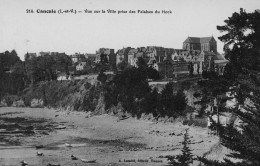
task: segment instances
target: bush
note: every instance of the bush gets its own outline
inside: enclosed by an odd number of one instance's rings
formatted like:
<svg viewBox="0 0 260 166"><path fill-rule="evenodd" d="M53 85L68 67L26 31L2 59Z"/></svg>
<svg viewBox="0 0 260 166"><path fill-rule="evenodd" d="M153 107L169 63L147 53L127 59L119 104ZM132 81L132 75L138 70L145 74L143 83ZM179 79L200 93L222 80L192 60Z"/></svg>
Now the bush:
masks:
<svg viewBox="0 0 260 166"><path fill-rule="evenodd" d="M107 79L107 75L103 73L105 72L101 71L98 76L97 79L99 81L102 83L105 83Z"/></svg>
<svg viewBox="0 0 260 166"><path fill-rule="evenodd" d="M150 88L147 81L146 82L146 77L143 70L142 69L138 69L133 67L134 68L128 68L115 76L112 81L108 82L105 86L104 95L105 96L106 108L108 108L113 105L117 105L117 103L121 102L124 109L133 115L139 115L141 111L140 108L140 102L146 95L146 94L150 92Z"/></svg>
<svg viewBox="0 0 260 166"><path fill-rule="evenodd" d="M24 105L27 107L30 107L31 105L31 101L29 97L23 96L22 99L24 101Z"/></svg>
<svg viewBox="0 0 260 166"><path fill-rule="evenodd" d="M176 95L173 92L173 83L168 83L162 91L162 92L159 98L159 102L161 103L161 106L159 106L160 110L160 114L163 116L168 115L166 116L173 117L177 117L183 115L184 115L184 109L185 111L187 101L182 89L178 90Z"/></svg>
<svg viewBox="0 0 260 166"><path fill-rule="evenodd" d="M160 79L160 75L158 71L151 67L148 67L146 70L148 79L157 80L159 80Z"/></svg>
<svg viewBox="0 0 260 166"><path fill-rule="evenodd" d="M3 98L5 101L8 107L12 106L12 105L15 101L19 100L19 97L15 95L8 95Z"/></svg>
<svg viewBox="0 0 260 166"><path fill-rule="evenodd" d="M182 153L182 154L175 156L167 156L168 160L170 161L170 165L176 166L180 165L178 166L188 166L188 165L193 163L194 158L192 153L190 152L193 150L190 150L189 145L191 142L190 138L188 134L188 129L185 130L184 138L183 142L180 143L183 145L182 151L181 149Z"/></svg>
<svg viewBox="0 0 260 166"><path fill-rule="evenodd" d="M172 82L166 85L161 94L158 93L156 88L152 91L148 84L144 68L136 68L132 67L134 68L129 68L121 72L114 77L112 81L107 82L104 87L104 94L105 108L107 109L114 105L115 107L119 103L121 103L123 107L126 111L134 116L140 117L143 112L147 114L152 113L155 117L160 116L164 117L166 116L171 117L175 117L183 115L186 107L186 98L182 90L177 91L177 94L174 94L173 90L174 86Z"/></svg>
<svg viewBox="0 0 260 166"><path fill-rule="evenodd" d="M205 79L216 79L218 77L216 72L212 71L203 71L202 73L202 77Z"/></svg>

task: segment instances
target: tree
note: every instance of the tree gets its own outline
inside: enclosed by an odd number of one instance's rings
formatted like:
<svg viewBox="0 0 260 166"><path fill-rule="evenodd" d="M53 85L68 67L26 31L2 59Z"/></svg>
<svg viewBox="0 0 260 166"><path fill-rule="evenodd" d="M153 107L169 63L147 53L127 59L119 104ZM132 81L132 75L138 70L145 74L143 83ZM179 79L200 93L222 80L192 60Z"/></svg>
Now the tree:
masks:
<svg viewBox="0 0 260 166"><path fill-rule="evenodd" d="M148 78L153 80L157 80L161 78L160 77L159 72L155 69L151 67L147 67L146 69L147 75Z"/></svg>
<svg viewBox="0 0 260 166"><path fill-rule="evenodd" d="M70 57L64 53L59 53L61 54L51 55L46 55L37 57L33 57L25 61L26 72L31 81L32 84L41 81L45 81L56 80L57 78L57 71L63 71L67 73L68 74L69 73L68 68L71 64L72 66L72 61Z"/></svg>
<svg viewBox="0 0 260 166"><path fill-rule="evenodd" d="M67 73L65 74L69 74L69 66L73 65L72 64L72 60L69 56L64 53L59 53L51 56L53 57L53 58L55 62L55 64L54 68L60 71L64 71Z"/></svg>
<svg viewBox="0 0 260 166"><path fill-rule="evenodd" d="M107 75L103 73L105 72L101 71L100 72L97 78L97 81L98 79L101 83L105 83L107 79Z"/></svg>
<svg viewBox="0 0 260 166"><path fill-rule="evenodd" d="M259 71L260 61L260 51L259 53L260 47L260 22L259 24L260 17L260 13L256 11L252 13L248 13L241 8L239 13L235 12L231 17L224 21L226 24L222 26L217 26L217 29L221 32L227 33L219 38L224 44L225 57L230 61L229 64L231 66L233 74L236 76L242 72L247 72L247 70L254 70Z"/></svg>
<svg viewBox="0 0 260 166"><path fill-rule="evenodd" d="M128 63L125 61L123 61L117 64L117 69L121 71L125 70L128 66Z"/></svg>
<svg viewBox="0 0 260 166"><path fill-rule="evenodd" d="M189 74L192 78L194 70L193 64L194 63L190 62L188 67L189 71Z"/></svg>
<svg viewBox="0 0 260 166"><path fill-rule="evenodd" d="M225 42L224 49L226 53L226 57L229 61L227 68L229 71L225 70L226 78L231 79L235 86L234 90L235 98L237 99L238 103L234 109L230 109L229 111L236 115L241 121L241 125L237 126L231 124L226 127L216 125L220 131L220 138L221 144L232 151L223 162L212 161L202 157L197 158L206 165L219 166L217 165L226 166L232 165L239 166L249 166L260 165L260 115L259 111L260 107L260 82L259 78L260 52L260 23L259 25L260 16L259 12L248 13L241 9L240 8L240 13L235 13L225 21L226 25L222 26L217 26L217 29L222 32L226 32L226 34L218 38L222 41ZM237 162L230 159L238 159Z"/></svg>
<svg viewBox="0 0 260 166"><path fill-rule="evenodd" d="M138 58L137 62L137 66L138 68L142 68L146 69L148 67L144 59L145 58L139 57Z"/></svg>
<svg viewBox="0 0 260 166"><path fill-rule="evenodd" d="M174 98L174 108L176 112L180 115L183 115L184 114L184 110L185 110L187 104L187 100L185 94L184 94L182 89L180 89L179 91L178 89L176 96Z"/></svg>
<svg viewBox="0 0 260 166"><path fill-rule="evenodd" d="M5 73L4 72L4 68L2 60L0 59L0 79L1 77L0 84L0 100L2 100L2 97L4 93L3 92L4 87L3 86L4 82L3 84L3 78ZM0 53L0 58L1 58L1 54Z"/></svg>
<svg viewBox="0 0 260 166"><path fill-rule="evenodd" d="M17 54L15 50L10 51L12 52L6 51L4 53L0 53L0 60L2 63L4 70L10 70L10 69L16 62L21 61Z"/></svg>
<svg viewBox="0 0 260 166"><path fill-rule="evenodd" d="M194 97L200 99L197 101L193 103L201 106L201 110L200 108L199 113L200 116L204 115L205 111L205 110L210 103L211 106L213 101L218 95L222 95L229 91L229 88L235 84L233 81L228 80L224 77L219 76L212 74L211 76L211 72L204 72L204 74L210 79L198 81L198 86L199 90L195 93L194 92Z"/></svg>
<svg viewBox="0 0 260 166"><path fill-rule="evenodd" d="M152 113L154 117L155 116L158 116L159 114L157 107L157 103L158 95L159 95L156 88L152 92L148 93L143 97L145 98L141 101L140 105L142 112L147 113Z"/></svg>
<svg viewBox="0 0 260 166"><path fill-rule="evenodd" d="M213 166L227 166L231 165L238 166L251 166L260 165L260 111L259 113L260 107L260 87L255 85L251 83L248 83L254 81L249 79L243 83L241 82L237 89L235 91L235 96L238 102L238 104L235 108L231 110L241 121L240 126L230 125L226 127L220 126L217 127L221 130L220 138L221 144L231 150L233 152L227 155L228 158L224 158L224 162L212 161L207 159L203 157L199 157L199 160L206 165ZM239 161L235 162L231 159L239 159Z"/></svg>
<svg viewBox="0 0 260 166"><path fill-rule="evenodd" d="M104 64L108 64L108 56L105 54L101 54L100 57L100 63Z"/></svg>
<svg viewBox="0 0 260 166"><path fill-rule="evenodd" d="M170 117L175 117L183 115L187 104L186 97L184 94L182 89L178 90L176 94L174 94L173 87L174 86L172 82L166 84L165 88L162 91L160 95L158 95L157 109L158 109L161 115L164 116L166 115Z"/></svg>
<svg viewBox="0 0 260 166"><path fill-rule="evenodd" d="M160 98L160 102L162 103L162 110L159 111L161 111L161 115L163 116L167 115L169 116L173 116L175 115L174 104L174 99L175 97L173 93L173 83L169 83L167 84L166 84L165 88L162 90Z"/></svg>
<svg viewBox="0 0 260 166"><path fill-rule="evenodd" d="M8 86L15 88L14 89L14 93L15 92L17 93L22 91L25 87L28 82L28 80L26 76L24 62L20 61L17 62L12 66L11 71L12 71L10 75L10 78L12 78L12 84Z"/></svg>
<svg viewBox="0 0 260 166"><path fill-rule="evenodd" d="M168 156L168 160L170 161L169 164L175 166L179 166L177 165L184 166L189 166L187 165L192 164L194 159L193 160L193 155L191 151L192 151L189 147L188 145L192 142L191 141L188 134L188 129L185 129L184 138L183 142L180 143L183 145L182 151L181 149L182 153L182 154L175 156Z"/></svg>
<svg viewBox="0 0 260 166"><path fill-rule="evenodd" d="M146 77L142 72L142 71L138 69L133 67L134 68L128 68L122 71L115 76L111 82L107 83L111 86L105 86L105 101L106 101L110 104L121 102L121 103L125 110L134 115L139 113L140 110L138 105L139 105L140 100L142 100L146 94L150 92L150 88L147 81L146 82ZM112 105L106 105L107 108ZM110 98L111 95L111 100Z"/></svg>
<svg viewBox="0 0 260 166"><path fill-rule="evenodd" d="M24 87L24 83L25 77L24 75L23 64L19 57L18 56L15 50L10 51L12 52L6 51L4 53L0 53L0 97L6 94L16 94L21 91Z"/></svg>

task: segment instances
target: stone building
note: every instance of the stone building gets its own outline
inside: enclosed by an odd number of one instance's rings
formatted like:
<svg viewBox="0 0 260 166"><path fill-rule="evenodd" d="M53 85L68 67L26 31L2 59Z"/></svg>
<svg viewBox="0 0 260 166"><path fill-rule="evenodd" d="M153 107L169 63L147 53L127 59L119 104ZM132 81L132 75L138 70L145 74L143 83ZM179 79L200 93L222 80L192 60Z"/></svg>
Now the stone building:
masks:
<svg viewBox="0 0 260 166"><path fill-rule="evenodd" d="M167 57L164 57L163 61L159 62L158 65L158 71L162 79L163 78L173 78L174 66L174 62L171 58L170 56L165 56Z"/></svg>
<svg viewBox="0 0 260 166"><path fill-rule="evenodd" d="M72 60L73 63L77 63L85 61L86 59L85 55L80 53L76 53L70 56Z"/></svg>
<svg viewBox="0 0 260 166"><path fill-rule="evenodd" d="M165 78L170 78L177 77L177 75L187 75L191 72L193 67L193 75L202 74L203 71L211 71L215 70L219 73L223 73L224 67L228 61L220 57L217 51L217 43L213 36L211 37L201 37L203 38L195 37L188 37L183 43L183 49L163 48L165 47L154 46L140 47L136 49L129 47L118 50L117 55L117 64L123 61L127 62L131 66L137 67L137 63L138 57L142 57L145 61L149 67L153 67L155 69Z"/></svg>
<svg viewBox="0 0 260 166"><path fill-rule="evenodd" d="M98 63L101 61L101 55L105 55L108 61L109 65L112 65L110 66L116 65L116 55L114 49L105 48L101 48L97 50L96 53L96 58L95 62Z"/></svg>
<svg viewBox="0 0 260 166"><path fill-rule="evenodd" d="M86 62L79 62L76 66L76 71L83 71L84 70L86 66Z"/></svg>
<svg viewBox="0 0 260 166"><path fill-rule="evenodd" d="M224 71L224 69L226 65L229 61L225 59L224 55L219 54L218 56L214 57L214 64L215 72L219 74L219 75L223 75Z"/></svg>
<svg viewBox="0 0 260 166"><path fill-rule="evenodd" d="M193 50L208 51L212 52L217 53L217 43L213 36L209 37L201 37L203 38L195 37L188 37L183 43L183 49L188 50Z"/></svg>
<svg viewBox="0 0 260 166"><path fill-rule="evenodd" d="M129 51L133 48L129 47L125 47L127 48L120 49L117 51L116 56L116 64L117 64L123 61L128 62L128 55Z"/></svg>
<svg viewBox="0 0 260 166"><path fill-rule="evenodd" d="M157 61L158 63L163 62L164 58L166 54L166 49L162 47L152 46L148 46L146 49L145 54L146 52L146 56L151 58L156 57L158 61Z"/></svg>
<svg viewBox="0 0 260 166"><path fill-rule="evenodd" d="M132 66L137 67L136 63L137 61L136 54L138 53L138 49L135 49L133 48L129 50L128 55L128 64Z"/></svg>
<svg viewBox="0 0 260 166"><path fill-rule="evenodd" d="M96 61L96 54L92 53L86 53L85 56L87 62L91 65L93 65Z"/></svg>
<svg viewBox="0 0 260 166"><path fill-rule="evenodd" d="M38 53L38 56L41 56L50 55L51 52L44 52L42 51Z"/></svg>
<svg viewBox="0 0 260 166"><path fill-rule="evenodd" d="M158 58L154 57L151 57L148 62L147 64L150 68L151 67L156 70L159 71Z"/></svg>

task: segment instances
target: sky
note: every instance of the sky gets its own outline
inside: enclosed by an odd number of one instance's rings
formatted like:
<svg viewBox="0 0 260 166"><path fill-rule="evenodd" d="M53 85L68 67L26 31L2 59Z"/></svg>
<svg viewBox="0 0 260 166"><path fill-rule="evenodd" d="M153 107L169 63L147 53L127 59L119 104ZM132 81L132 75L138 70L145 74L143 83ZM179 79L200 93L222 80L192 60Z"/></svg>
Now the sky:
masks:
<svg viewBox="0 0 260 166"><path fill-rule="evenodd" d="M224 20L231 16L235 12L239 12L240 8L244 8L248 13L260 8L260 0L0 0L0 52L8 51L15 49L23 61L25 52L38 52L42 51L59 52L65 52L70 55L76 52L85 53L93 53L100 48L109 48L117 50L128 46L133 47L160 46L170 48L181 49L183 41L188 37L208 37L213 35L217 42L218 48L218 52L223 53L223 43L217 38L222 35L216 28L217 25L224 25ZM63 11L73 9L79 11L83 13L57 13L61 9ZM159 14L138 13L137 10L160 11ZM37 10L51 10L52 8L56 13L37 13ZM128 13L108 13L108 9L117 11L124 10ZM94 12L94 10L104 10L106 13L85 13L86 10ZM161 10L170 11L172 12L164 15ZM27 13L27 9L32 9L35 13ZM137 11L134 13L129 13L130 10Z"/></svg>

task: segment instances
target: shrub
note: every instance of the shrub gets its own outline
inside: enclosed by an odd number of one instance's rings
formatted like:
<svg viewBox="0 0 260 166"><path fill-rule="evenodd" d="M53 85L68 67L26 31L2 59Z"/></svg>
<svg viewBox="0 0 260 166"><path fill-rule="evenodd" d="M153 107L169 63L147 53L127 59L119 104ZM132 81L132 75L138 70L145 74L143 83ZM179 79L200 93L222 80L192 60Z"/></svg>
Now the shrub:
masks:
<svg viewBox="0 0 260 166"><path fill-rule="evenodd" d="M101 71L98 76L97 79L99 81L102 83L105 83L107 79L107 75L103 73L105 72Z"/></svg>
<svg viewBox="0 0 260 166"><path fill-rule="evenodd" d="M188 165L193 163L194 157L193 159L193 154L190 152L192 151L189 147L188 145L192 142L191 141L188 134L188 129L185 130L184 138L183 142L180 143L183 145L182 151L181 149L182 153L182 154L175 156L167 156L168 160L170 161L169 164L175 166L188 166Z"/></svg>
<svg viewBox="0 0 260 166"><path fill-rule="evenodd" d="M12 106L12 105L15 101L19 100L19 97L15 95L6 95L4 98L5 101L8 107Z"/></svg>

